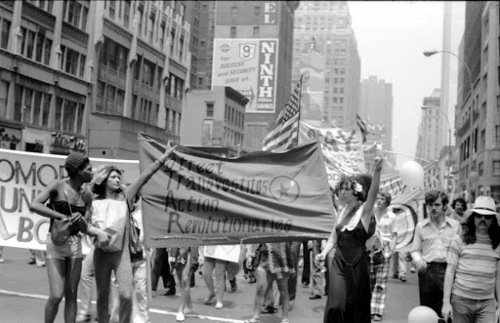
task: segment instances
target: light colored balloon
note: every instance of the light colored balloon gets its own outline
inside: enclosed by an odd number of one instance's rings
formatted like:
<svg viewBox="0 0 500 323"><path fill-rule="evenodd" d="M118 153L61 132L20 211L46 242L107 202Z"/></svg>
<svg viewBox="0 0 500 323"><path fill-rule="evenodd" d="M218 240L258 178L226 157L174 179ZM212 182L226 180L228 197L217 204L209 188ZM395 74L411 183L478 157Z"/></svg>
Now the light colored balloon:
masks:
<svg viewBox="0 0 500 323"><path fill-rule="evenodd" d="M400 176L403 182L407 185L411 187L418 188L422 187L424 183L424 171L421 165L414 161L405 161L400 169Z"/></svg>
<svg viewBox="0 0 500 323"><path fill-rule="evenodd" d="M408 316L408 323L437 323L439 319L439 317L434 310L426 306L418 306L411 310Z"/></svg>
<svg viewBox="0 0 500 323"><path fill-rule="evenodd" d="M475 171L474 171L470 172L470 173L468 177L470 183L472 184L476 183L479 178L479 174Z"/></svg>

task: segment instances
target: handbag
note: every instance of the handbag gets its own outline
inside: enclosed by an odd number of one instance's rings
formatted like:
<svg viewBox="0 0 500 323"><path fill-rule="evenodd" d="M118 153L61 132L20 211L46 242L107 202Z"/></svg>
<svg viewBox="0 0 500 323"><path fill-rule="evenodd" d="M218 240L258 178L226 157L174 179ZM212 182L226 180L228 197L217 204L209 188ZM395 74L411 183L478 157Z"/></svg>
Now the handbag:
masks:
<svg viewBox="0 0 500 323"><path fill-rule="evenodd" d="M132 262L139 261L144 259L143 254L143 250L144 250L142 242L140 240L140 230L135 224L132 216L132 212L129 204L127 200L129 223L129 245L130 255Z"/></svg>
<svg viewBox="0 0 500 323"><path fill-rule="evenodd" d="M51 239L55 246L61 246L65 244L70 235L71 227L74 223L71 215L69 219L60 220L56 219L52 219L52 224L50 229ZM86 233L88 228L86 221L79 221L78 225L80 232ZM72 210L71 205L68 200L66 191L64 188L65 199L68 204L71 214L73 214ZM53 210L57 212L54 207L52 203Z"/></svg>

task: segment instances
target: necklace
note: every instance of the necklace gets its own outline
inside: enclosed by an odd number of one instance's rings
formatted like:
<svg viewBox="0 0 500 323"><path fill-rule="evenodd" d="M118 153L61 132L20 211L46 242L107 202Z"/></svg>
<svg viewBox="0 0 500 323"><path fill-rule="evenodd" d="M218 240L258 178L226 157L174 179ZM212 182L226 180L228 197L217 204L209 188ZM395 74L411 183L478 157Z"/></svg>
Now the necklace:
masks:
<svg viewBox="0 0 500 323"><path fill-rule="evenodd" d="M77 205L83 204L84 204L82 199L83 191L80 187L80 189L81 190L77 191L71 187L71 185L67 182L65 183L69 186L71 194L71 201L67 201L71 204Z"/></svg>

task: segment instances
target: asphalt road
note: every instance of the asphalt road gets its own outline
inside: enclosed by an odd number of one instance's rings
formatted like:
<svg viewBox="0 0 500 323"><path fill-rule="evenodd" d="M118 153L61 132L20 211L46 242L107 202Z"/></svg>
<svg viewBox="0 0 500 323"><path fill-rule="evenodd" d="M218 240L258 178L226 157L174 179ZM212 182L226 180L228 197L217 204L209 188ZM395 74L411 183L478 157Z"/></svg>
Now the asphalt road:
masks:
<svg viewBox="0 0 500 323"><path fill-rule="evenodd" d="M0 322L17 323L36 323L43 322L43 312L49 289L46 268L38 268L33 265L28 265L29 251L24 249L10 248L4 248L4 255L5 262L0 264ZM220 309L203 304L203 299L208 293L201 275L196 275L196 286L191 290L195 314L187 315L185 322L240 322L251 317L255 290L255 284L249 284L241 272L237 277L238 287L237 292L227 292L224 297L224 307ZM418 279L416 275L408 272L408 281L404 283L394 279L390 279L387 296L386 311L383 322L392 323L406 322L408 314L412 308L418 306ZM290 323L306 323L322 322L324 307L326 300L325 296L318 300L308 300L310 290L299 285L295 307L289 314ZM161 289L161 282L158 291L152 294L150 305L151 323L164 322L176 322L175 317L180 301L180 295L170 296L162 296L165 290ZM279 314L267 314L262 316L263 323L279 323L281 318ZM61 304L56 322L63 323L63 304Z"/></svg>

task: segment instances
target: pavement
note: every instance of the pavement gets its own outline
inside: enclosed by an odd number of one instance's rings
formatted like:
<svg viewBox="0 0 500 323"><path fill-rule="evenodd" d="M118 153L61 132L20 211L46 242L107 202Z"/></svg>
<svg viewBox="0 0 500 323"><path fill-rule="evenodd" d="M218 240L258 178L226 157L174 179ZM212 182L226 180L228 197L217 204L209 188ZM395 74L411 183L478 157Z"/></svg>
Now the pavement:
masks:
<svg viewBox="0 0 500 323"><path fill-rule="evenodd" d="M5 262L0 264L0 322L17 323L38 323L43 321L44 306L49 292L49 288L46 268L26 264L29 257L29 251L25 249L11 248L5 248L3 255ZM211 323L220 322L241 323L252 316L255 284L249 284L241 271L237 278L238 290L232 293L228 284L227 291L224 296L224 307L216 310L214 305L204 305L203 300L208 293L201 275L196 274L196 286L191 289L194 308L194 313L187 315L185 322L200 322ZM407 322L408 313L418 305L418 276L408 271L406 284L390 277L386 302L386 309L383 322L390 323L396 323ZM299 284L295 306L289 314L290 323L305 323L322 322L326 296L316 300L309 300L310 290ZM159 288L163 285L160 283L157 291L152 293L150 304L150 315L151 323L164 322L176 322L175 318L180 302L180 295L170 296L164 296L166 290ZM276 314L262 314L262 323L281 323L280 311ZM63 306L62 302L55 323L63 323ZM92 309L95 316L95 302ZM299 270L299 279L302 271Z"/></svg>

